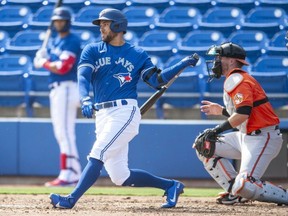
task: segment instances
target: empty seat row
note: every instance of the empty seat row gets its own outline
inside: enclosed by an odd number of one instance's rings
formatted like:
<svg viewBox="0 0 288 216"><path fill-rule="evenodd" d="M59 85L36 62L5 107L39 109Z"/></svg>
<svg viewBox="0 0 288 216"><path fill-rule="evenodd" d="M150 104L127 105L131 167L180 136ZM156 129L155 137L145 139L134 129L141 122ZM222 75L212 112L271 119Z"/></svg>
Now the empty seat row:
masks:
<svg viewBox="0 0 288 216"><path fill-rule="evenodd" d="M145 32L154 28L167 30L166 29L178 31L182 36L193 29L212 30L217 30L222 32L226 37L234 31L238 29L249 30L261 30L267 33L268 37L272 37L275 32L287 28L287 17L286 13L282 8L272 7L258 7L251 9L246 16L241 9L236 7L214 7L208 10L202 15L197 8L189 7L182 7L172 6L167 8L159 14L154 7L148 6L127 7L122 10L127 17L130 30L135 30L139 37ZM29 28L34 29L46 29L49 24L51 16L53 10L53 6L45 6L40 8L33 14L27 6L4 6L0 8L1 29L8 31L10 35L14 35L17 31ZM73 14L72 26L76 29L98 31L97 26L92 25L91 21L98 17L99 12L106 6L85 6Z"/></svg>
<svg viewBox="0 0 288 216"><path fill-rule="evenodd" d="M70 7L75 11L82 7L90 5L99 6L111 7L119 9L122 9L128 6L152 6L156 8L160 13L166 8L170 6L185 6L194 7L198 8L201 12L205 12L206 10L211 8L215 6L226 7L231 7L237 6L246 13L252 8L258 6L262 7L266 7L275 6L280 7L287 11L288 7L288 2L285 0L244 0L240 1L222 0L199 0L195 1L187 0L128 0L75 0L71 1L67 0L64 0L64 4ZM4 0L0 3L3 5L26 5L30 7L34 12L43 5L54 5L57 0Z"/></svg>
<svg viewBox="0 0 288 216"><path fill-rule="evenodd" d="M142 37L138 39L138 45L148 52L147 53L161 56L164 61L168 59L172 55L176 53L188 55L196 52L204 56L209 47L215 44L220 44L226 41L231 41L240 45L243 46L247 53L247 56L252 64L258 58L264 54L275 55L287 55L287 52L285 39L286 31L276 32L272 39L269 39L265 32L254 30L241 31L241 30L233 32L227 39L221 32L217 31L203 30L204 31L199 30L191 31L182 39L178 32L166 30L152 30L144 33Z"/></svg>
<svg viewBox="0 0 288 216"><path fill-rule="evenodd" d="M221 32L208 30L204 31L199 30L191 31L182 39L177 32L165 30L160 31L156 30L146 32L141 38L137 37L134 32L128 31L125 35L125 40L141 47L151 55L160 56L162 61L167 61L169 57L176 54L189 55L196 52L200 55L204 56L209 47L215 44L220 44L226 41L231 41L240 45L243 46L246 51L249 62L253 64L258 58L264 55L287 56L286 40L285 39L286 31L276 32L272 39L270 41L264 32L260 31L235 31L226 39ZM35 55L36 51L40 48L46 31L32 30L19 31L13 38L9 37L8 33L4 31L0 31L0 46L1 44L0 54L22 54L30 56L32 59ZM72 32L77 34L81 40L82 49L86 44L97 41L101 39L94 36L93 32L88 31L74 30L73 28Z"/></svg>
<svg viewBox="0 0 288 216"><path fill-rule="evenodd" d="M22 55L5 55L0 57L0 99L0 106L19 106L21 105L26 107L28 116L33 116L33 106L36 104L44 106L49 106L49 96L48 81L49 73L44 70L34 70L32 66L31 60L28 56ZM205 61L202 57L200 62L194 67L187 68L170 87L158 103L160 107L167 103L175 107L185 108L192 107L199 104L202 99L210 100L222 104L222 96L224 77L218 80L207 82L208 78L207 72L203 72ZM260 70L250 72L262 85L268 95L273 106L277 108L288 104L288 73L280 68L272 68L272 64L280 64L280 58L277 59L268 57L263 59L264 68L269 68L269 72L261 69L259 65L255 66ZM154 90L146 85L142 80L138 83L139 101L140 106L153 94ZM163 67L167 67L173 64L183 58L183 56L176 56L172 58ZM287 70L288 58L282 58L283 63Z"/></svg>

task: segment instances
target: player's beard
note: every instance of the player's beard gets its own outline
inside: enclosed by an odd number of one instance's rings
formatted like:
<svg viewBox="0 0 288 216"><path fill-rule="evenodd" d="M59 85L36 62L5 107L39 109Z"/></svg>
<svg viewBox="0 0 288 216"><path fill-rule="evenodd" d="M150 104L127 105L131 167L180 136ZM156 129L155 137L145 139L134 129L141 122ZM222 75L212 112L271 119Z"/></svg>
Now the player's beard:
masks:
<svg viewBox="0 0 288 216"><path fill-rule="evenodd" d="M108 36L103 36L103 39L101 39L105 42L110 43L117 35L118 34L111 31L106 35Z"/></svg>

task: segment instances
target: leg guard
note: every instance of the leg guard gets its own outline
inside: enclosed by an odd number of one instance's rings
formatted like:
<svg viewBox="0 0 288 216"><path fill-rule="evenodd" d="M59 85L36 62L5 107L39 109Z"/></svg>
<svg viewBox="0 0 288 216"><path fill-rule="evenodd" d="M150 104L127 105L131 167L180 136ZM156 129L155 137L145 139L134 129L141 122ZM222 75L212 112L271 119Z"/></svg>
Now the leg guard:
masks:
<svg viewBox="0 0 288 216"><path fill-rule="evenodd" d="M263 202L269 202L288 205L288 194L286 190L276 186L267 181L263 182L252 177L249 177L247 173L241 173L236 177L235 182L232 188L232 194L235 195L239 195L248 199L255 200Z"/></svg>
<svg viewBox="0 0 288 216"><path fill-rule="evenodd" d="M229 161L228 159L223 158L219 157L213 158L208 159L202 156L198 155L198 152L197 154L199 158L203 163L204 167L207 171L220 186L226 191L230 192L235 178L237 174L237 173L232 165Z"/></svg>

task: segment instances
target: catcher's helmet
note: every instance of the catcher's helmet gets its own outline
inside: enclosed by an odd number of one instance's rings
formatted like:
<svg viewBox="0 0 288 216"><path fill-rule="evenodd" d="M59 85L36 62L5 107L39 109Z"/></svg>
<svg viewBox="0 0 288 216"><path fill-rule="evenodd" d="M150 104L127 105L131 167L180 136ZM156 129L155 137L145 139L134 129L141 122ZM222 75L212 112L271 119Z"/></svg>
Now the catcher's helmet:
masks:
<svg viewBox="0 0 288 216"><path fill-rule="evenodd" d="M99 26L101 20L107 20L112 21L110 25L110 29L114 32L117 33L122 32L126 33L127 29L128 22L127 19L123 13L116 9L108 8L103 10L102 10L99 15L99 18L92 21L93 24Z"/></svg>
<svg viewBox="0 0 288 216"><path fill-rule="evenodd" d="M230 42L225 42L219 46L215 46L215 45L209 48L206 54L215 56L217 55L226 57L235 58L244 65L249 65L249 63L245 61L246 55L246 53L244 49L240 46L234 43Z"/></svg>
<svg viewBox="0 0 288 216"><path fill-rule="evenodd" d="M249 65L249 63L245 61L246 55L246 53L244 49L240 46L231 42L226 42L218 46L214 45L208 49L207 53L206 54L210 56L214 56L227 57L234 58L239 62L244 65ZM206 60L207 69L209 77L208 81L210 82L211 81L215 78L219 79L222 75L222 65L221 58L216 58L213 60ZM212 64L212 67L209 66ZM210 72L212 71L213 73Z"/></svg>

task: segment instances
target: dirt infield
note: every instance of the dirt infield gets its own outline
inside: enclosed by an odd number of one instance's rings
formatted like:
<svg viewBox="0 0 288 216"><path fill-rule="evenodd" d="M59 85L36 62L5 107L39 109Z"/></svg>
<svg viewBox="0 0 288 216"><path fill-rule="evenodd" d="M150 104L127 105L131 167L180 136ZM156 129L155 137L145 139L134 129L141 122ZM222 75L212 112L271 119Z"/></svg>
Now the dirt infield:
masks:
<svg viewBox="0 0 288 216"><path fill-rule="evenodd" d="M50 201L47 195L0 195L0 215L11 216L19 215L24 216L38 216L43 215L62 216L66 215L79 216L95 215L108 216L130 216L134 215L141 216L168 215L166 216L191 215L215 215L267 215L280 216L288 215L288 206L279 206L272 204L256 202L236 205L232 206L225 206L216 204L214 198L202 198L180 197L177 207L172 209L162 209L158 207L164 202L164 198L160 197L152 197L108 196L99 196L85 195L72 210L61 210L52 208L48 201Z"/></svg>

